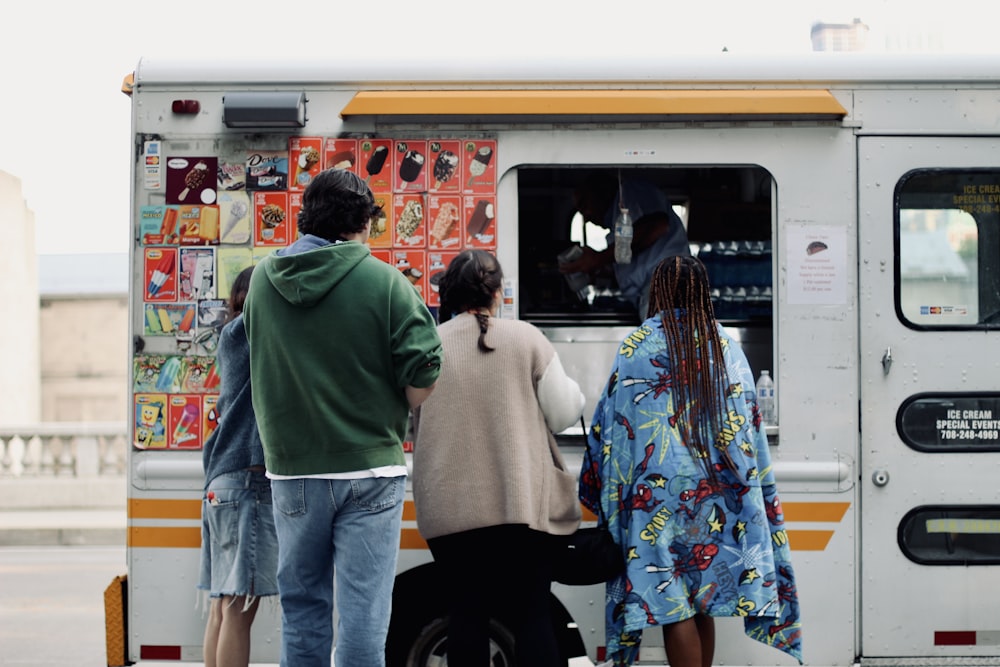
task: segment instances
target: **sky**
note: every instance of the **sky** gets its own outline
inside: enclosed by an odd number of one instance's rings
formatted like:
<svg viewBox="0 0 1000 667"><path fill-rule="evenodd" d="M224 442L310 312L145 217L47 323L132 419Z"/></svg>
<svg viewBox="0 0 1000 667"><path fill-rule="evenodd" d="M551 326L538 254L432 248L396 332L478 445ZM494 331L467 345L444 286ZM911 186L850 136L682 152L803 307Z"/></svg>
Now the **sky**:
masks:
<svg viewBox="0 0 1000 667"><path fill-rule="evenodd" d="M702 54L719 52L792 55L811 51L810 28L816 22L849 22L858 17L869 26L870 51L929 45L938 52L1000 53L994 29L1000 14L1000 1L980 0L723 0L680 2L676 0L510 0L480 5L467 0L343 2L276 3L271 0L174 0L169 3L128 0L81 3L70 0L38 0L9 4L4 10L4 35L0 42L0 97L4 102L0 125L0 170L19 178L28 208L34 212L38 255L129 251L130 99L120 92L122 81L142 57L229 58L270 53L306 58L341 54L350 59L377 52L384 58L418 58L421 48L438 58L449 48L458 62L465 52L500 59L511 56L600 58L602 54Z"/></svg>

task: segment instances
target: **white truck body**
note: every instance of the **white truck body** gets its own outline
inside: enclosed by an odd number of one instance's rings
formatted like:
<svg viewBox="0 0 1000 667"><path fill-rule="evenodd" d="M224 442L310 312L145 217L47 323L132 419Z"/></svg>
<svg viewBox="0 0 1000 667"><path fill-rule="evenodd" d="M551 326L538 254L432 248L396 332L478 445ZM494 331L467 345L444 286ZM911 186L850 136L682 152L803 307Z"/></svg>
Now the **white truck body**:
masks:
<svg viewBox="0 0 1000 667"><path fill-rule="evenodd" d="M1000 308L1000 60L987 58L821 56L748 59L726 55L593 63L261 62L142 61L133 76L132 334L145 340L144 354L185 355L196 351L183 336L146 335L148 244L140 234L143 208L170 204L150 156L228 156L286 148L292 137L495 142L495 250L511 283L504 315L534 322L555 343L564 365L588 395L585 417L588 423L618 343L637 320L612 299L580 303L554 268L555 255L571 244L572 186L590 168L630 170L660 185L683 214L692 246L713 268L723 323L742 340L755 371L770 370L777 387L778 424L767 426L799 588L805 659L810 666L1000 664L1000 624L995 593L1000 588L1000 324L994 316ZM125 653L129 661L201 661L204 618L196 608L203 476L199 449L136 447L129 456L127 619ZM391 665L434 665L443 631L441 597L407 497L389 651ZM573 665L596 664L604 654L603 588L555 585L564 651ZM718 621L718 665L791 665L790 659L745 637L738 618ZM278 662L281 616L261 611L254 626L253 663ZM769 268L766 284L725 284L728 268L747 261ZM659 630L644 637L642 663L665 664ZM570 462L580 462L579 428L559 437ZM498 627L495 664L511 664L504 629Z"/></svg>

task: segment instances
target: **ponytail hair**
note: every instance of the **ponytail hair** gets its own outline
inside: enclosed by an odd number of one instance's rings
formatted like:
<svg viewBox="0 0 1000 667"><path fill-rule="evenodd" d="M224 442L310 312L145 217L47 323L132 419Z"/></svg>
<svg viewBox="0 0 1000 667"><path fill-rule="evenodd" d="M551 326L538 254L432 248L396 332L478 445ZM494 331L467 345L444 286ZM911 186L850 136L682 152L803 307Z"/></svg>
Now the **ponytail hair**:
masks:
<svg viewBox="0 0 1000 667"><path fill-rule="evenodd" d="M503 276L501 267L495 256L485 250L473 249L464 251L452 260L440 282L441 305L439 309L439 320L443 323L460 313L471 311L478 319L480 332L478 343L480 349L486 353L495 349L486 343L485 338L489 324L489 317L485 312L493 307L497 291L501 289L503 284Z"/></svg>

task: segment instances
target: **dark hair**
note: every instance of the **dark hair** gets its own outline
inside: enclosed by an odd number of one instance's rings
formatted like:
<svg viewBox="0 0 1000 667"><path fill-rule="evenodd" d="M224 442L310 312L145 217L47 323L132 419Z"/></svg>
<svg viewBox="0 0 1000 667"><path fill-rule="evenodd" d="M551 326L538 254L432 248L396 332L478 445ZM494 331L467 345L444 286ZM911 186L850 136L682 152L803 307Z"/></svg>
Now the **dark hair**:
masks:
<svg viewBox="0 0 1000 667"><path fill-rule="evenodd" d="M312 234L330 241L342 240L346 235L361 232L366 223L381 212L381 207L376 204L372 193L365 181L352 172L343 169L331 168L318 173L303 192L301 209L298 214L297 225L300 234Z"/></svg>
<svg viewBox="0 0 1000 667"><path fill-rule="evenodd" d="M494 350L485 341L489 318L481 309L489 309L493 306L497 291L501 289L503 284L502 269L495 255L483 250L474 249L463 251L451 261L439 283L441 302L439 319L443 324L457 314L473 310L480 324L479 348L484 351Z"/></svg>
<svg viewBox="0 0 1000 667"><path fill-rule="evenodd" d="M249 288L251 275L254 268L252 265L242 270L233 281L227 306L228 306L227 320L231 320L242 312L244 304Z"/></svg>
<svg viewBox="0 0 1000 667"><path fill-rule="evenodd" d="M728 411L729 380L723 355L722 344L711 300L707 272L701 261L692 256L673 256L663 259L657 266L651 279L649 312L660 314L671 364L672 385L677 406L689 413L678 416L677 423L682 439L704 465L710 481L717 481L716 472L710 464L710 450L721 436ZM726 464L733 472L737 469L734 462L727 459Z"/></svg>

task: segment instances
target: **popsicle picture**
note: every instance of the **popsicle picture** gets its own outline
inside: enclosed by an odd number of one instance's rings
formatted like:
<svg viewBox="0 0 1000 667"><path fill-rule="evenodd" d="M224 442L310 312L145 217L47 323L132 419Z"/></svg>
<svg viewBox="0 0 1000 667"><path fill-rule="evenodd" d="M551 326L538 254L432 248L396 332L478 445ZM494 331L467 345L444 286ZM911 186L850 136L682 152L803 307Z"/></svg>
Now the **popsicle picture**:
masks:
<svg viewBox="0 0 1000 667"><path fill-rule="evenodd" d="M191 440L197 439L198 435L190 432L191 427L196 425L200 416L198 408L192 403L187 403L183 408L181 415L174 430L173 435L172 442L174 446L179 446Z"/></svg>
<svg viewBox="0 0 1000 667"><path fill-rule="evenodd" d="M155 298L160 295L160 291L171 276L175 270L176 256L175 252L163 252L153 271L149 282L147 286L147 298Z"/></svg>

